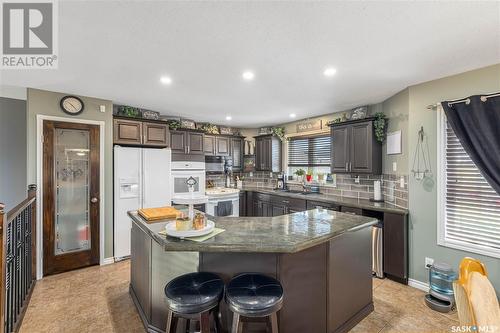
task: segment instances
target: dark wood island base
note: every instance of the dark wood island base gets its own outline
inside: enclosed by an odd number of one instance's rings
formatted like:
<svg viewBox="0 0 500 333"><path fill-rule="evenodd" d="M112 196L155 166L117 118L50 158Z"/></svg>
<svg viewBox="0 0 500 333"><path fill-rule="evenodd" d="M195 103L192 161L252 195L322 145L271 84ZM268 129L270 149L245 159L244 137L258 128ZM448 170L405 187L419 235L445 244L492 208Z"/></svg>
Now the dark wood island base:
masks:
<svg viewBox="0 0 500 333"><path fill-rule="evenodd" d="M265 274L280 280L284 290L283 306L278 313L279 332L288 333L324 333L347 332L374 310L372 295L371 248L372 225L376 223L375 219L350 215L331 211L312 210L273 218L217 218L216 223L227 231L212 239L202 243L165 238L158 234L165 224L146 224L135 213L129 213L132 219L131 246L131 276L130 293L148 332L164 332L167 312L164 288L169 281L182 274L198 271L207 271L219 274L226 284L237 274L252 272ZM254 321L244 319L244 332L266 332L266 320ZM232 315L223 300L220 307L222 319L223 332L228 332L232 322Z"/></svg>

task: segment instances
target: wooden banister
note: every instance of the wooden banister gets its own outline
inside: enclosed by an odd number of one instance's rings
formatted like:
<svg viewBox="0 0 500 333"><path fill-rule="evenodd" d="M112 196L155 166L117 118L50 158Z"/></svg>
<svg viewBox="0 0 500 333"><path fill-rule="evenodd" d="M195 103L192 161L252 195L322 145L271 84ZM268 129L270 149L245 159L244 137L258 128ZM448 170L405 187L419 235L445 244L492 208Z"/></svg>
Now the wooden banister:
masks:
<svg viewBox="0 0 500 333"><path fill-rule="evenodd" d="M4 206L0 204L0 333L9 333L18 331L31 296L32 291L36 282L36 185L29 185L27 198L6 213L4 211Z"/></svg>

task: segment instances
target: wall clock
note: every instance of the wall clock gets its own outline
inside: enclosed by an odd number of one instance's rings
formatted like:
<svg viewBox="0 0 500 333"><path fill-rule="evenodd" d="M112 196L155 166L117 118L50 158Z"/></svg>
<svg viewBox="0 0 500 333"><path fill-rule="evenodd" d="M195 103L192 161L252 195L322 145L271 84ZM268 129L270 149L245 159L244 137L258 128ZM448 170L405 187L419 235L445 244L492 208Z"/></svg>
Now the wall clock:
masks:
<svg viewBox="0 0 500 333"><path fill-rule="evenodd" d="M66 96L61 99L60 104L61 109L66 113L70 115L77 115L81 113L84 109L84 105L83 101L79 98L75 96Z"/></svg>

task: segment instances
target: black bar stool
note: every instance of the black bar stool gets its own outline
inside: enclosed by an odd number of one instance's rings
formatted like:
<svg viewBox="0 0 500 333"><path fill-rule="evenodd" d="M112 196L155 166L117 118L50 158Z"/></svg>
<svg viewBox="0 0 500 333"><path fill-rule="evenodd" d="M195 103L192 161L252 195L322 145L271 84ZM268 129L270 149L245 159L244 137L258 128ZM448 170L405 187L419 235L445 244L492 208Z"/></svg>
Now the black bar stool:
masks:
<svg viewBox="0 0 500 333"><path fill-rule="evenodd" d="M281 309L283 301L283 289L279 281L273 278L261 274L251 273L244 273L233 278L226 287L226 294L225 298L230 310L233 312L232 333L237 333L241 332L242 328L240 321L240 316L247 317L270 317L271 329L271 333L278 333L277 312Z"/></svg>
<svg viewBox="0 0 500 333"><path fill-rule="evenodd" d="M190 320L196 320L200 322L201 333L210 333L210 315L212 312L214 319L216 328L216 332L220 332L220 324L218 315L219 311L219 303L222 298L224 288L224 284L222 280L218 275L207 272L197 272L183 275L176 278L169 282L165 287L165 293L168 303L169 308L166 327L166 333L170 333L172 329L176 329L177 317L188 319L188 327Z"/></svg>

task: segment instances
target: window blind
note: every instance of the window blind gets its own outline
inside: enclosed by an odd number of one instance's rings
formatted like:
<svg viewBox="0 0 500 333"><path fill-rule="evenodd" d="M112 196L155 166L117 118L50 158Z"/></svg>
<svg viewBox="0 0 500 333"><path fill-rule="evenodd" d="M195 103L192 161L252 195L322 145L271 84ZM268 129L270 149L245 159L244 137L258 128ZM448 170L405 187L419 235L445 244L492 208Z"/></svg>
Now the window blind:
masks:
<svg viewBox="0 0 500 333"><path fill-rule="evenodd" d="M302 137L290 139L288 143L288 166L303 166L307 167L308 166L312 167L317 166L330 166L331 160L331 140L329 134L324 136Z"/></svg>
<svg viewBox="0 0 500 333"><path fill-rule="evenodd" d="M445 240L498 254L500 250L500 197L486 181L463 148L447 121L445 123L445 231Z"/></svg>

